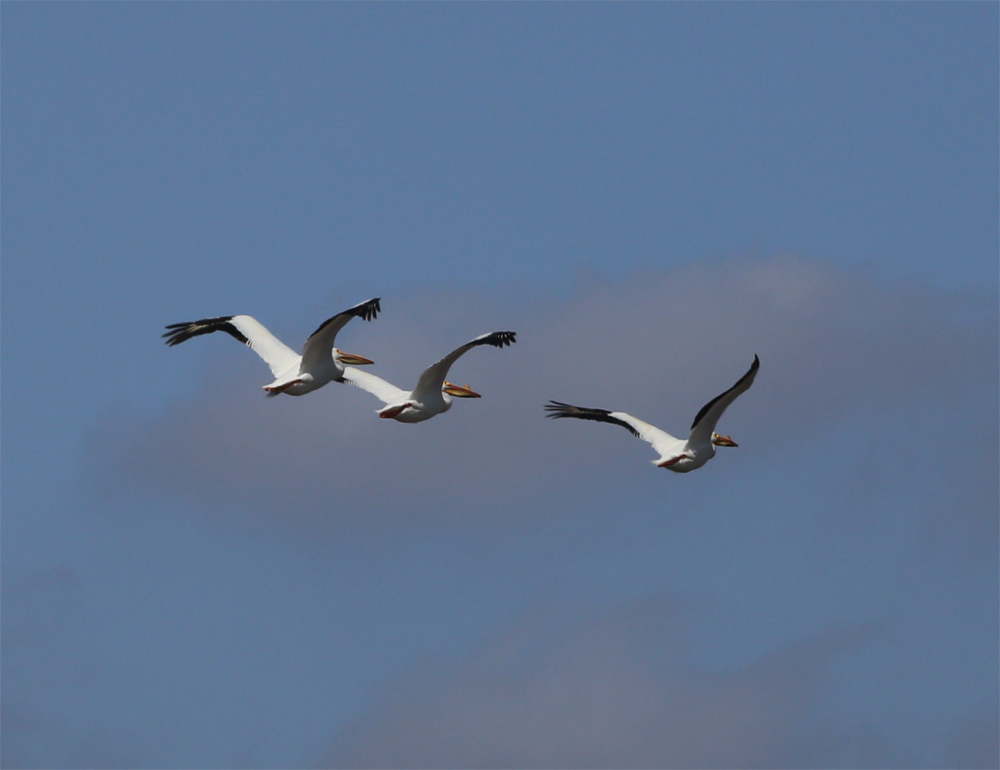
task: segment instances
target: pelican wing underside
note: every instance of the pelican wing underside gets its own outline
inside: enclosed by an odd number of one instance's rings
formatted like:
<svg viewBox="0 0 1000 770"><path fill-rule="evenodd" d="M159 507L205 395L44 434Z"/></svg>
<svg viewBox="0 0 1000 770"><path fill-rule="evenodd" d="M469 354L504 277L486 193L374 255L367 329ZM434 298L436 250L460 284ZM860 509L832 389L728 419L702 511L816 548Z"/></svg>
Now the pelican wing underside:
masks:
<svg viewBox="0 0 1000 770"><path fill-rule="evenodd" d="M379 398L383 403L388 404L403 400L410 394L377 376L348 365L345 369L340 381L353 385Z"/></svg>

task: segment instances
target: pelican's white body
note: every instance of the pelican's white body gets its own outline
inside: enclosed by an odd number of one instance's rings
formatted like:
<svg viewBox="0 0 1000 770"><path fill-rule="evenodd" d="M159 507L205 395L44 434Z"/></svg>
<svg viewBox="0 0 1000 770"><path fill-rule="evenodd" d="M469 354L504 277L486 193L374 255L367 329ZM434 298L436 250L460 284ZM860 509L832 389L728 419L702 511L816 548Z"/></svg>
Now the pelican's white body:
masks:
<svg viewBox="0 0 1000 770"><path fill-rule="evenodd" d="M658 466L674 460L670 465L662 465L669 470L679 473L685 473L700 468L715 456L716 447L712 442L712 432L714 421L707 432L695 430L687 440L677 438L668 433L626 413L618 412L610 412L611 416L629 424L638 432L639 437L651 444L661 457L651 462Z"/></svg>
<svg viewBox="0 0 1000 770"><path fill-rule="evenodd" d="M439 388L435 391L431 390L422 390L418 388L408 393L403 393L377 412L381 416L385 414L391 414L396 408L403 407L401 411L391 417L404 423L416 423L428 420L437 415L446 412L451 408L453 401L452 397Z"/></svg>
<svg viewBox="0 0 1000 770"><path fill-rule="evenodd" d="M395 386L380 377L353 367L345 367L343 381L356 386L374 395L384 402L386 406L376 411L380 415L392 415L392 419L405 423L416 423L424 421L449 410L452 404L452 398L442 391L446 371L441 374L439 381L435 378L436 386L421 388L420 384L412 391L406 391ZM419 383L424 383L426 376L422 376Z"/></svg>

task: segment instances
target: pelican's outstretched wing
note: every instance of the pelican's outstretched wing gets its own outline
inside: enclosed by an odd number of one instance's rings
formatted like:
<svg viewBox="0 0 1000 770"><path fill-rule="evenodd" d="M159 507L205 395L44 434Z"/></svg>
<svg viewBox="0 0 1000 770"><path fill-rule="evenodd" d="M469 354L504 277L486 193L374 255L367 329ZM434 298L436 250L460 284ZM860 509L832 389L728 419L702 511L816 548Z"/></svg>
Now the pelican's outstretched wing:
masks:
<svg viewBox="0 0 1000 770"><path fill-rule="evenodd" d="M373 298L340 313L324 321L306 341L303 347L301 367L301 372L310 371L319 367L331 357L337 334L352 318L357 317L367 321L375 319L380 311L380 298Z"/></svg>
<svg viewBox="0 0 1000 770"><path fill-rule="evenodd" d="M709 402L699 411L693 422L689 442L696 443L710 441L718 421L728 406L740 395L749 389L753 383L759 367L759 359L756 354L754 360L748 371L732 387Z"/></svg>
<svg viewBox="0 0 1000 770"><path fill-rule="evenodd" d="M382 378L348 365L345 369L340 381L356 386L372 394L387 404L407 398L409 393L393 385Z"/></svg>
<svg viewBox="0 0 1000 770"><path fill-rule="evenodd" d="M450 367L455 361L465 353L475 347L482 345L489 345L501 348L516 342L515 332L509 331L498 331L492 333L481 335L468 343L458 348L425 370L421 375L417 384L412 393L413 398L419 401L424 399L428 394L440 394Z"/></svg>
<svg viewBox="0 0 1000 770"><path fill-rule="evenodd" d="M683 445L682 441L654 426L626 413L593 408L579 407L556 401L551 401L543 407L549 412L547 416L553 418L571 418L604 422L621 426L637 437L652 445L661 455L676 449L678 445Z"/></svg>
<svg viewBox="0 0 1000 770"><path fill-rule="evenodd" d="M300 356L275 337L261 324L249 315L236 315L203 319L199 321L168 325L164 334L167 346L175 346L194 337L219 331L227 333L250 347L267 363L274 376L278 377L300 363Z"/></svg>

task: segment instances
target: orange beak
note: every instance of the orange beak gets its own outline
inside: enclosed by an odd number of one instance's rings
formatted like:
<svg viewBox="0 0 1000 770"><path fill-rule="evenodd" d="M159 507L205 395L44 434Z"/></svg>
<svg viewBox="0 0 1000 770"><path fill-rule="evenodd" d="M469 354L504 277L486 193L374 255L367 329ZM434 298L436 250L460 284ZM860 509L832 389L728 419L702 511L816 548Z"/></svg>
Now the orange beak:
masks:
<svg viewBox="0 0 1000 770"><path fill-rule="evenodd" d="M738 444L732 440L729 436L722 436L716 433L713 433L712 443L717 446L730 447L738 447Z"/></svg>
<svg viewBox="0 0 1000 770"><path fill-rule="evenodd" d="M374 364L372 360L356 355L345 353L338 349L335 349L336 353L336 357L342 364L357 366Z"/></svg>
<svg viewBox="0 0 1000 770"><path fill-rule="evenodd" d="M468 385L462 386L458 386L446 381L445 380L443 391L444 392L455 397L464 398L481 398L481 395L473 391Z"/></svg>

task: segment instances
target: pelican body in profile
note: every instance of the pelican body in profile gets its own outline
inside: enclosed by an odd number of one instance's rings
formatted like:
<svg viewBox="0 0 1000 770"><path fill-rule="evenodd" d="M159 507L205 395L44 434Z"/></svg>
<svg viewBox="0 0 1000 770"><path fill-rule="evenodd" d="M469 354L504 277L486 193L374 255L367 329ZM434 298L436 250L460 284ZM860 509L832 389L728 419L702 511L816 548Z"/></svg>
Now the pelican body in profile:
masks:
<svg viewBox="0 0 1000 770"><path fill-rule="evenodd" d="M406 391L393 385L382 378L349 366L345 368L341 381L357 386L380 399L386 406L377 411L380 418L393 419L405 423L416 423L425 421L450 409L453 397L462 398L481 398L480 394L473 391L467 386L456 386L445 379L452 364L466 352L477 346L488 345L500 348L515 343L515 331L498 331L481 335L455 350L425 370L421 375L415 388L411 391Z"/></svg>
<svg viewBox="0 0 1000 770"><path fill-rule="evenodd" d="M659 459L652 461L654 465L680 473L686 473L701 467L714 457L717 446L730 447L739 446L728 436L721 436L715 432L716 424L729 405L740 395L751 387L759 368L759 359L756 355L748 371L732 387L703 406L696 416L687 439L677 438L658 428L626 413L599 409L579 407L551 400L545 407L551 418L571 418L611 423L625 428L634 435L650 444L660 455Z"/></svg>
<svg viewBox="0 0 1000 770"><path fill-rule="evenodd" d="M334 347L337 334L351 319L357 317L367 321L375 319L380 311L380 298L373 298L331 317L322 323L305 342L301 356L289 348L253 317L246 315L225 316L169 325L164 335L167 346L175 346L194 337L215 332L225 332L254 350L268 365L275 379L263 388L270 397L283 393L294 396L304 395L342 377L346 365L365 365L374 363L365 357L345 353Z"/></svg>

